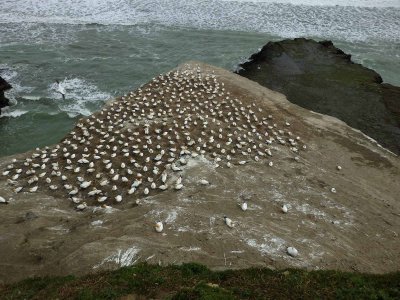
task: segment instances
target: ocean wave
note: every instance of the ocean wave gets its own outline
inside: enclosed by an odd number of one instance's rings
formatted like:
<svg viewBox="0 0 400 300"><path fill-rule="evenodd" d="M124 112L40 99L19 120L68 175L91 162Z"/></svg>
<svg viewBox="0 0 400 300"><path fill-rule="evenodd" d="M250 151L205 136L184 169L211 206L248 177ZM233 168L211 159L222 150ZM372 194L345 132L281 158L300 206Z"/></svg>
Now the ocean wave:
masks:
<svg viewBox="0 0 400 300"><path fill-rule="evenodd" d="M31 23L58 24L81 24L130 25L153 24L204 29L249 31L266 33L289 38L301 36L322 37L333 39L354 40L366 40L370 39L400 41L400 0L358 0L354 1L336 0L271 0L259 1L207 0L203 1L191 0L161 0L157 1L131 0L53 0L37 1L33 8L31 0L14 0L5 2L0 13L0 23L17 23L27 27Z"/></svg>
<svg viewBox="0 0 400 300"><path fill-rule="evenodd" d="M63 80L59 80L66 90L66 100L72 100L82 102L86 102L103 101L108 99L112 97L111 94L102 91L95 85L82 78L64 78ZM56 85L57 84L53 83L48 85L48 89L49 97L56 99L62 99L62 96L56 92Z"/></svg>
<svg viewBox="0 0 400 300"><path fill-rule="evenodd" d="M100 107L104 101L113 97L110 93L101 91L96 85L82 78L65 78L59 82L66 88L66 95L65 100L62 100L62 96L55 91L56 86L55 83L48 86L48 97L57 100L57 103L55 103L60 111L67 113L70 118L74 118L80 115L88 116Z"/></svg>
<svg viewBox="0 0 400 300"><path fill-rule="evenodd" d="M319 6L339 6L362 7L400 7L400 2L397 0L355 0L351 1L347 0L220 0L227 2L251 2L258 3L256 2L267 3L274 3L289 4L298 5Z"/></svg>
<svg viewBox="0 0 400 300"><path fill-rule="evenodd" d="M0 118L12 117L15 118L19 117L29 112L27 111L18 109L14 109L9 107L4 107L6 108L1 109L1 113Z"/></svg>
<svg viewBox="0 0 400 300"><path fill-rule="evenodd" d="M32 92L35 88L28 86L23 86L20 81L19 74L19 73L16 68L11 67L6 64L0 64L0 76L13 86L11 90L7 91L7 98L10 100L11 104L17 104L17 96L22 93L28 93Z"/></svg>

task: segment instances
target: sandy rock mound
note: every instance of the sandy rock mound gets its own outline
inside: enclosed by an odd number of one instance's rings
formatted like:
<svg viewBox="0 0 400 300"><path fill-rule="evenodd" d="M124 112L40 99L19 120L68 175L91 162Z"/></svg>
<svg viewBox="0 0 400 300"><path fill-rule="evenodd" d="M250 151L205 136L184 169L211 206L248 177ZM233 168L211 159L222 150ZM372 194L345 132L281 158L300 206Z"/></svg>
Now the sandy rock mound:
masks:
<svg viewBox="0 0 400 300"><path fill-rule="evenodd" d="M372 272L396 271L399 261L400 206L398 202L400 165L397 157L354 129L333 118L310 112L289 103L284 96L224 70L194 62L180 66L177 70L157 77L141 88L106 105L102 111L78 122L76 127L59 144L1 160L0 195L10 203L0 205L0 215L3 221L0 227L0 252L7 254L0 258L0 277L7 282L33 275L83 273L133 264L139 261L164 264L197 261L216 268L237 268L258 265L277 267L331 268ZM156 222L163 222L163 230L159 233L153 228Z"/></svg>

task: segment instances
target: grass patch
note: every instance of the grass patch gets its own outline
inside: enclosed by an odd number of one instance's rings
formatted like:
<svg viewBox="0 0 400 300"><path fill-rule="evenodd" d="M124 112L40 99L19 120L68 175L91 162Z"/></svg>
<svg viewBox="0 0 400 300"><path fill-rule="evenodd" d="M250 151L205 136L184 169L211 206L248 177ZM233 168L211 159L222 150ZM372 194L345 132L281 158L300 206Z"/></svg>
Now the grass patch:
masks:
<svg viewBox="0 0 400 300"><path fill-rule="evenodd" d="M115 271L105 272L78 277L71 276L63 277L50 277L27 279L11 285L0 286L0 299L118 299L128 295L146 298L179 299L301 299L305 298L334 299L400 299L400 272L379 275L330 271L309 271L294 269L275 271L264 268L252 268L240 270L212 271L202 265L194 263L162 267L143 263L135 266L122 268Z"/></svg>

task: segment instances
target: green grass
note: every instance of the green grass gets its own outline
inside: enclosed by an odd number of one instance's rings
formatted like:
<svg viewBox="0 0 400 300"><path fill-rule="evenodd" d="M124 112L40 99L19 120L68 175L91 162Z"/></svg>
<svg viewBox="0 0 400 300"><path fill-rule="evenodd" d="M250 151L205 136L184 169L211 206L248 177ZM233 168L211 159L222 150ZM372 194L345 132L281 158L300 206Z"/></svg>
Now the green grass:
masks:
<svg viewBox="0 0 400 300"><path fill-rule="evenodd" d="M294 269L275 271L264 268L253 268L240 270L212 271L200 264L191 263L178 266L161 267L156 265L141 264L131 267L125 267L115 271L105 272L79 277L51 277L27 279L11 285L0 286L0 299L117 299L127 295L141 296L145 298L177 299L400 299L400 272L381 275L364 274L333 271L309 271Z"/></svg>

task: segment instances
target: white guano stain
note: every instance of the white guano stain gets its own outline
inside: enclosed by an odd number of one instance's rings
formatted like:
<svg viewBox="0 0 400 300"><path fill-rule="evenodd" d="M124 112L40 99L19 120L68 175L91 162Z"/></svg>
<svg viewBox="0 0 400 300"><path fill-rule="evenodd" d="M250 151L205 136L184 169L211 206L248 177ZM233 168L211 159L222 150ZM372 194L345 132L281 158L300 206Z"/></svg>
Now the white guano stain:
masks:
<svg viewBox="0 0 400 300"><path fill-rule="evenodd" d="M137 255L140 251L139 247L133 246L132 247L125 250L119 249L118 248L117 252L105 258L100 264L93 266L93 269L96 269L102 266L107 263L114 263L118 265L119 267L130 266L134 264L138 260Z"/></svg>

